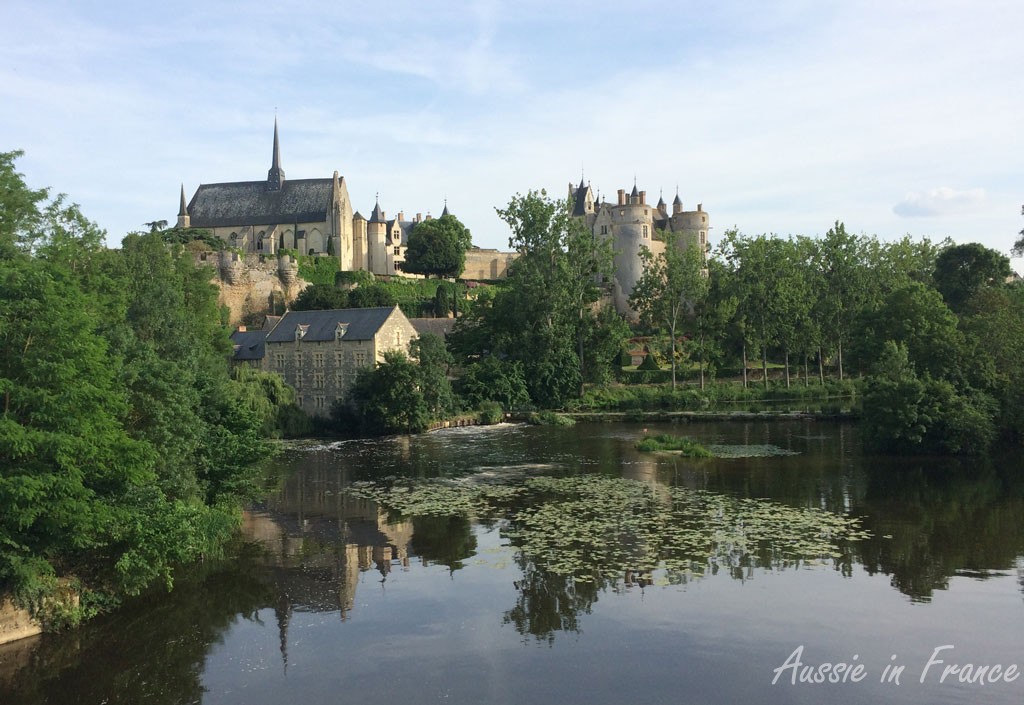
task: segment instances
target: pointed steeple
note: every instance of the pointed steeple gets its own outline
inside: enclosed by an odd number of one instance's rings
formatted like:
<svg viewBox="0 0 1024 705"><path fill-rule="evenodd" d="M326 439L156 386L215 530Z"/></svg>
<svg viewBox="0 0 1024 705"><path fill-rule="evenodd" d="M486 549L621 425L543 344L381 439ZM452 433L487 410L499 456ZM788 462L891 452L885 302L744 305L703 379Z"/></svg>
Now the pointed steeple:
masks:
<svg viewBox="0 0 1024 705"><path fill-rule="evenodd" d="M450 213L447 204L447 199L445 199L444 202L444 207L441 216L442 217L450 215Z"/></svg>
<svg viewBox="0 0 1024 705"><path fill-rule="evenodd" d="M374 208L372 212L370 220L367 222L374 223L381 223L385 220L383 212L379 204L379 193Z"/></svg>
<svg viewBox="0 0 1024 705"><path fill-rule="evenodd" d="M278 130L277 119L275 115L274 128L272 165L268 172L268 180L267 189L273 191L281 190L285 180L285 174L280 165L280 154Z"/></svg>
<svg viewBox="0 0 1024 705"><path fill-rule="evenodd" d="M673 201L673 214L678 214L682 212L682 202L678 192L678 188L677 186L676 195Z"/></svg>
<svg viewBox="0 0 1024 705"><path fill-rule="evenodd" d="M180 194L180 204L177 219L177 228L186 228L190 227L190 217L187 210L184 188L182 183Z"/></svg>

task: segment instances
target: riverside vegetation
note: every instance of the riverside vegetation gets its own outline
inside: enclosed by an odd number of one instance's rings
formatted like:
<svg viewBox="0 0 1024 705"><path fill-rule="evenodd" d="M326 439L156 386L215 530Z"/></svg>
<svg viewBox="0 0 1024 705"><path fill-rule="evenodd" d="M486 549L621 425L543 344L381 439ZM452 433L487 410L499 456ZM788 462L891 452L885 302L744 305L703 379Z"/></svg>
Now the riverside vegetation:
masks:
<svg viewBox="0 0 1024 705"><path fill-rule="evenodd" d="M642 319L634 331L601 299L614 255L558 202L537 191L515 196L499 213L511 228L510 246L521 254L506 281L468 291L463 285L435 280L414 284L357 280L320 260L300 263L317 282L300 304L309 308L400 304L407 310L459 311L455 331L447 340L423 335L406 356L393 353L358 377L351 398L316 427L294 406L294 392L273 375L228 369L229 339L208 274L183 255L191 236L172 230L129 234L117 251L104 247L105 234L62 198L28 188L13 164L19 153L0 153L0 537L0 585L52 625L74 623L158 582L171 586L174 566L216 555L237 524L239 507L257 485L258 463L270 453L266 437L329 429L367 433L417 432L459 413L497 422L509 411L678 409L774 400L858 400L866 443L885 452L981 453L996 439L1020 443L1024 415L1024 288L1007 283L1008 259L980 245L881 240L848 234L838 221L824 238L747 236L732 230L708 257L653 258L632 302ZM649 368L671 367L671 384L640 384L663 372L622 366L627 340L645 335ZM691 282L683 307L677 304L678 287L658 287L658 278ZM565 417L541 413L539 423L562 423ZM55 597L77 594L77 606ZM750 356L759 362L758 379L751 371Z"/></svg>

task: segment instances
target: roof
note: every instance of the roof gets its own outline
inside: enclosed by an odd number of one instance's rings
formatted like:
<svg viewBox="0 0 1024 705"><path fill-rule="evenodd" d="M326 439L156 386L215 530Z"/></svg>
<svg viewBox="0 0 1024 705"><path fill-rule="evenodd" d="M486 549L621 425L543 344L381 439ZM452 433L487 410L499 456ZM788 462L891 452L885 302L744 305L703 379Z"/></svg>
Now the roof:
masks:
<svg viewBox="0 0 1024 705"><path fill-rule="evenodd" d="M384 221L384 216L383 212L380 207L378 199L371 214L371 219L367 222L374 223L380 223Z"/></svg>
<svg viewBox="0 0 1024 705"><path fill-rule="evenodd" d="M582 216L586 214L586 203L589 187L584 185L582 181L579 187L575 192L575 201L572 213L573 216Z"/></svg>
<svg viewBox="0 0 1024 705"><path fill-rule="evenodd" d="M267 333L266 330L241 331L237 330L230 335L230 337L235 347L232 359L236 361L261 360L265 357L265 341Z"/></svg>
<svg viewBox="0 0 1024 705"><path fill-rule="evenodd" d="M331 208L333 178L285 180L280 190L268 190L266 181L235 182L200 185L188 206L192 227L221 227L272 224L295 224L305 222L316 222L325 220Z"/></svg>
<svg viewBox="0 0 1024 705"><path fill-rule="evenodd" d="M346 324L347 328L344 338L348 340L372 340L388 318L395 312L403 316L397 306L371 308L310 311L288 311L265 339L268 343L291 342L295 340L296 327L305 326L305 333L301 340L310 342L321 341L334 341L338 323Z"/></svg>
<svg viewBox="0 0 1024 705"><path fill-rule="evenodd" d="M453 330L455 323L455 318L410 318L409 321L415 329L418 335L428 334L433 334L444 339Z"/></svg>

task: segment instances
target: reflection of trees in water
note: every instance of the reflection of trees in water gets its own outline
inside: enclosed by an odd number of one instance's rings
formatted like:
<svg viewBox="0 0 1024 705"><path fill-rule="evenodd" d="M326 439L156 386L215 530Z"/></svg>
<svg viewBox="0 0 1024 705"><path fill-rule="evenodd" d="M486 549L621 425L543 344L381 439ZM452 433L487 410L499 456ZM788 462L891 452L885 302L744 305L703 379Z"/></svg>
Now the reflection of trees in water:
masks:
<svg viewBox="0 0 1024 705"><path fill-rule="evenodd" d="M411 545L413 553L424 560L447 566L452 571L462 569L464 560L472 556L476 552L477 543L469 518L465 516L424 516L412 518L413 529Z"/></svg>
<svg viewBox="0 0 1024 705"><path fill-rule="evenodd" d="M26 705L69 702L152 705L202 702L204 690L200 682L204 664L212 646L220 641L224 632L240 618L253 620L258 610L274 603L273 590L255 579L251 551L241 550L239 557L217 566L201 568L188 578L179 578L172 593L157 591L129 603L110 616L85 625L73 633L44 638L36 646L29 665L16 673L2 694L4 702Z"/></svg>
<svg viewBox="0 0 1024 705"><path fill-rule="evenodd" d="M915 600L928 601L934 590L946 589L952 575L967 575L980 579L989 576L992 570L1013 570L1024 547L1024 480L1019 471L1019 462L994 462L990 460L894 462L876 459L868 474L867 491L858 509L867 516L865 524L875 536L858 547L858 555L867 572L891 575L892 586Z"/></svg>
<svg viewBox="0 0 1024 705"><path fill-rule="evenodd" d="M520 552L515 560L522 571L522 577L514 583L517 591L516 605L505 612L503 620L504 624L512 624L520 634L553 643L556 631L579 632L579 614L589 614L601 591L605 589L609 581L578 582L571 576L555 574L540 567Z"/></svg>

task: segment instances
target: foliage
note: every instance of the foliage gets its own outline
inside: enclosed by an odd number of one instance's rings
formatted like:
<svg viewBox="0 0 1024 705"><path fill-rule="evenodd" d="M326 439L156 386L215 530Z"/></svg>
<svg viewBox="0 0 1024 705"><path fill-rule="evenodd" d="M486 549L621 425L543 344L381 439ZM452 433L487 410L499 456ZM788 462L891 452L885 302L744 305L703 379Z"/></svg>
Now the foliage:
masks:
<svg viewBox="0 0 1024 705"><path fill-rule="evenodd" d="M637 369L643 371L656 371L661 369L653 353L648 352Z"/></svg>
<svg viewBox="0 0 1024 705"><path fill-rule="evenodd" d="M546 410L538 412L532 412L527 418L527 422L532 425L563 426L571 426L575 425L575 420L571 417Z"/></svg>
<svg viewBox="0 0 1024 705"><path fill-rule="evenodd" d="M522 367L518 362L503 360L493 356L488 356L465 367L455 383L455 391L469 408L480 408L487 400L499 403L503 409L512 410L522 408L529 404L530 399Z"/></svg>
<svg viewBox="0 0 1024 705"><path fill-rule="evenodd" d="M426 429L430 421L430 410L420 387L418 367L399 351L389 351L384 354L384 361L371 368L362 368L350 392L350 403L354 408L363 433L381 435L393 433L417 433Z"/></svg>
<svg viewBox="0 0 1024 705"><path fill-rule="evenodd" d="M1012 271L1007 257L999 252L975 243L949 246L939 254L935 264L934 277L936 287L950 308L959 313L974 294L986 287L1001 287Z"/></svg>
<svg viewBox="0 0 1024 705"><path fill-rule="evenodd" d="M60 196L44 204L45 191L30 191L11 167L14 154L0 157L0 192L4 196L0 248L0 437L0 584L27 605L60 604L44 597L72 582L83 596L82 606L60 618L72 622L160 580L169 585L174 565L213 554L238 521L237 502L250 494L256 460L264 457L265 388L230 379L225 361L231 349L207 272L196 268L180 244L168 244L159 232L127 235L119 252L104 248L104 234Z"/></svg>
<svg viewBox="0 0 1024 705"><path fill-rule="evenodd" d="M691 438L674 436L666 434L655 436L646 435L635 444L638 450L649 452L657 451L661 452L668 451L677 452L686 457L712 457L712 453L700 443Z"/></svg>
<svg viewBox="0 0 1024 705"><path fill-rule="evenodd" d="M203 249L218 251L225 250L226 242L212 234L209 230L198 228L180 228L176 227L157 231L164 242L169 245L189 246L194 244L201 245Z"/></svg>
<svg viewBox="0 0 1024 705"><path fill-rule="evenodd" d="M429 412L434 419L442 419L454 413L456 405L449 377L450 368L453 363L453 359L442 338L427 332L413 340L410 346L411 356L418 362L418 383Z"/></svg>
<svg viewBox="0 0 1024 705"><path fill-rule="evenodd" d="M340 268L340 262L337 257L327 256L318 256L303 254L298 254L297 259L299 277L312 284L333 285L337 274Z"/></svg>
<svg viewBox="0 0 1024 705"><path fill-rule="evenodd" d="M664 249L656 255L646 246L641 247L640 257L644 272L636 283L630 296L630 304L639 314L642 325L652 329L662 329L668 332L670 344L670 361L672 373L672 386L676 386L676 355L677 329L696 301L704 301L708 292L708 281L704 270L705 254L699 246L683 241L680 234L670 231L662 231L660 237L664 244Z"/></svg>
<svg viewBox="0 0 1024 705"><path fill-rule="evenodd" d="M305 288L296 299L292 306L293 310L301 311L310 310L331 310L353 308L391 307L396 305L396 299L386 287L375 283L344 289L333 285L321 284L313 284Z"/></svg>
<svg viewBox="0 0 1024 705"><path fill-rule="evenodd" d="M484 425L494 425L502 422L505 417L505 413L500 403L493 401L485 401L480 404L477 415L478 422Z"/></svg>
<svg viewBox="0 0 1024 705"><path fill-rule="evenodd" d="M472 245L470 231L456 218L450 214L434 219L425 220L416 224L409 236L403 268L405 272L441 278L457 278L461 275L465 265L465 253Z"/></svg>

